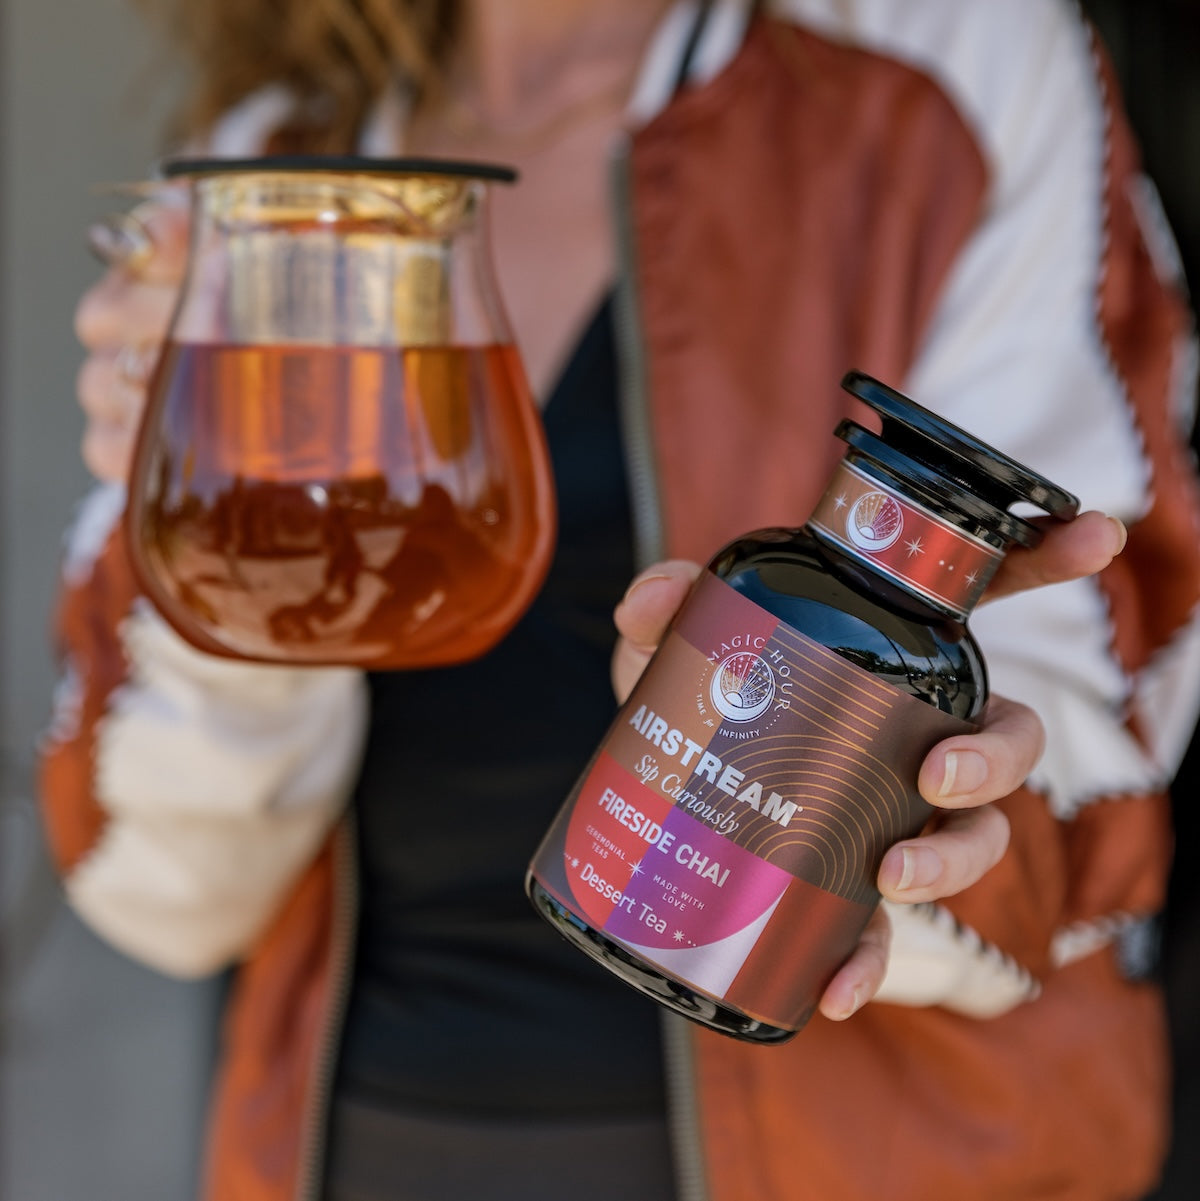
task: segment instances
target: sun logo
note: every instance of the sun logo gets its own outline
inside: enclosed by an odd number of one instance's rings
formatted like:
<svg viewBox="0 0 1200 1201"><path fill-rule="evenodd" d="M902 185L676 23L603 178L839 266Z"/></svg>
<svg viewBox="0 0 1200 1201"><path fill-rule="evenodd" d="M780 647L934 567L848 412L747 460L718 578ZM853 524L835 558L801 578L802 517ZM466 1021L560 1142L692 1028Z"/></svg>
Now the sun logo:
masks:
<svg viewBox="0 0 1200 1201"><path fill-rule="evenodd" d="M728 656L718 664L712 678L709 691L713 706L727 719L738 722L747 722L760 717L770 706L775 694L775 679L769 664L759 656L750 652L742 651Z"/></svg>
<svg viewBox="0 0 1200 1201"><path fill-rule="evenodd" d="M903 529L903 511L897 501L884 492L874 491L861 496L854 504L847 515L846 526L847 535L855 547L867 553L879 553L891 547L899 538Z"/></svg>

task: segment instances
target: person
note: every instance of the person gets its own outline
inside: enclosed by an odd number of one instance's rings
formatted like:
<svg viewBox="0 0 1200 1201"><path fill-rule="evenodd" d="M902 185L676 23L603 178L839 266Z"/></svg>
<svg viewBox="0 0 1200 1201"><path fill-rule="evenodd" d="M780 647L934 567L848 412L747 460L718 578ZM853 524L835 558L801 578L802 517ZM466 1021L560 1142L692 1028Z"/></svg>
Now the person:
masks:
<svg viewBox="0 0 1200 1201"><path fill-rule="evenodd" d="M85 459L103 483L85 504L67 546L59 626L65 673L40 775L48 832L73 903L114 944L170 973L201 974L236 964L212 1105L203 1194L214 1201L462 1197L956 1201L1119 1201L1151 1187L1164 1150L1166 1081L1161 997L1129 950L1160 903L1170 843L1164 787L1196 715L1197 487L1185 446L1191 322L1104 58L1072 5L1058 0L790 0L786 3L545 0L215 2L172 12L199 71L182 134L214 155L346 150L503 161L521 173L492 209L498 274L546 429L559 491L560 541L545 589L511 637L477 663L428 673L279 668L211 659L180 643L136 592L118 519L145 376L178 285L186 215L170 201L144 207L118 260L79 305ZM804 1030L784 1047L755 1048L673 1020L569 947L531 912L521 887L527 859L614 711L636 677L698 568L727 539L755 527L802 522L841 451L831 431L851 405L837 382L850 365L872 373L1079 494L1088 512L1029 552L1014 552L974 622L998 692L979 731L940 743L922 765L921 791L945 812L932 830L888 850L878 875L884 905ZM528 705L501 705L515 672L537 685Z"/></svg>

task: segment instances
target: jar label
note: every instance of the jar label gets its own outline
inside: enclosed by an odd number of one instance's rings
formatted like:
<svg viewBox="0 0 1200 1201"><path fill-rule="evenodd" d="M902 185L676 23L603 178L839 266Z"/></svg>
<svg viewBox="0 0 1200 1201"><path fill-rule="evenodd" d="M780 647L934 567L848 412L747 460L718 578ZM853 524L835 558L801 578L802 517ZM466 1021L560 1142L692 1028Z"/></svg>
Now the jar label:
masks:
<svg viewBox="0 0 1200 1201"><path fill-rule="evenodd" d="M1004 557L1004 552L950 523L845 461L841 462L807 526L836 544L845 552L870 564L873 568L946 610L961 615L971 612Z"/></svg>
<svg viewBox="0 0 1200 1201"><path fill-rule="evenodd" d="M539 848L530 871L547 892L588 924L666 974L761 1021L793 1030L803 1024L828 980L850 951L879 899L874 883L881 857L891 844L918 831L932 811L914 788L920 762L936 741L974 728L904 693L796 631L706 571Z"/></svg>

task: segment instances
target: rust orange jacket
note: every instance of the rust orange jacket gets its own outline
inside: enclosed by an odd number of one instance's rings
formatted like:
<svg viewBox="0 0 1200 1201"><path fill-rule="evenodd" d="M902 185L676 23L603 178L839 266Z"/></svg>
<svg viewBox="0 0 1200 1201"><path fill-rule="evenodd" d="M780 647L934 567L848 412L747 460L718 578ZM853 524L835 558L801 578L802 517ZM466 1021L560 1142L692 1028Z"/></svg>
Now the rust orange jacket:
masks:
<svg viewBox="0 0 1200 1201"><path fill-rule="evenodd" d="M622 404L641 558L709 556L724 540L755 527L802 522L842 449L831 433L850 403L837 382L853 366L890 382L1130 525L1128 548L1102 576L986 605L973 620L998 690L1034 705L1047 728L1048 752L1027 786L1004 801L1014 835L1006 859L976 886L943 905L891 909L896 941L882 998L842 1025L817 1018L787 1046L756 1048L673 1024L668 1037L680 1198L720 1201L1123 1201L1152 1185L1166 1139L1166 1054L1159 994L1129 963L1132 937L1160 905L1172 843L1163 789L1196 717L1200 576L1196 481L1184 446L1195 382L1189 315L1178 291L1172 250L1098 51L1070 5L1044 0L992 4L959 0L790 0L753 17L743 0L721 0L704 29L688 87L670 88L689 6L668 14L630 106L631 135L616 159ZM90 497L69 545L58 628L65 674L41 769L47 828L73 903L114 944L169 971L196 975L237 961L214 1097L204 1188L207 1201L277 1201L316 1193L326 1099L354 929L354 866L344 813L364 731L364 688L354 671L277 669L208 659L180 643L137 596L122 541L120 488ZM278 112L277 96L250 103L260 129Z"/></svg>

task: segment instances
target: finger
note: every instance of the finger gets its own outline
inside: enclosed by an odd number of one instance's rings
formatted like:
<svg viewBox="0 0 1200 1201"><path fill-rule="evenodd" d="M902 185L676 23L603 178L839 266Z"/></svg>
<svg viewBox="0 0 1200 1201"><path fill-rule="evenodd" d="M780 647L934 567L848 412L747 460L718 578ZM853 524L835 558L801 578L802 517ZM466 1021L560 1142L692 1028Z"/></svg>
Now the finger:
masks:
<svg viewBox="0 0 1200 1201"><path fill-rule="evenodd" d="M129 213L116 215L91 227L89 243L111 268L82 298L75 314L75 332L81 343L90 349L119 344L139 344L164 338L187 261L188 213L174 191L165 191L162 198L139 205Z"/></svg>
<svg viewBox="0 0 1200 1201"><path fill-rule="evenodd" d="M77 373L76 388L81 405L89 416L102 417L125 413L131 408L140 408L150 378L157 361L160 348L157 343L133 345L93 352L85 358Z"/></svg>
<svg viewBox="0 0 1200 1201"><path fill-rule="evenodd" d="M667 627L699 574L700 566L690 561L674 560L658 563L639 574L630 585L614 612L614 619L619 635L612 662L612 677L614 690L619 700L624 700L653 654Z"/></svg>
<svg viewBox="0 0 1200 1201"><path fill-rule="evenodd" d="M978 805L1003 798L1022 785L1040 758L1045 744L1044 728L1036 713L1026 705L995 695L989 702L981 729L976 733L952 737L937 744L923 761L918 778L918 790L927 801L942 808L954 808Z"/></svg>
<svg viewBox="0 0 1200 1201"><path fill-rule="evenodd" d="M141 346L125 346L113 351L92 352L82 363L77 376L77 394L82 409L90 420L120 428L133 429L138 423L146 401L147 386L157 361L159 348L155 343Z"/></svg>
<svg viewBox="0 0 1200 1201"><path fill-rule="evenodd" d="M114 368L115 356L108 351L88 355L80 366L76 378L76 394L82 409L89 420L104 421L115 421L124 415L132 401L124 389L116 385Z"/></svg>
<svg viewBox="0 0 1200 1201"><path fill-rule="evenodd" d="M683 560L671 560L655 564L635 577L613 613L619 633L633 645L650 649L654 648L700 572L699 564Z"/></svg>
<svg viewBox="0 0 1200 1201"><path fill-rule="evenodd" d="M1014 547L1006 556L985 594L987 600L1044 585L1063 582L1095 574L1105 568L1124 547L1128 534L1121 520L1096 511L1088 511L1067 523L1046 519L1035 522L1043 531L1043 541L1035 548Z"/></svg>
<svg viewBox="0 0 1200 1201"><path fill-rule="evenodd" d="M88 419L132 426L136 424L145 402L146 387L157 356L157 346L124 347L116 351L94 352L84 360L77 375L77 395L82 409Z"/></svg>
<svg viewBox="0 0 1200 1201"><path fill-rule="evenodd" d="M838 971L823 992L818 1009L829 1020L840 1021L851 1016L877 992L883 981L886 970L891 940L891 925L886 913L882 908L877 908L865 929L854 952Z"/></svg>
<svg viewBox="0 0 1200 1201"><path fill-rule="evenodd" d="M135 211L110 213L90 226L86 235L88 248L101 263L110 268L119 267L136 274L153 252L153 240L147 227Z"/></svg>
<svg viewBox="0 0 1200 1201"><path fill-rule="evenodd" d="M974 884L1000 860L1008 846L1010 831L1007 816L993 804L949 813L940 817L936 828L918 838L894 845L884 856L877 879L878 890L888 899L907 902L933 901L953 895Z"/></svg>
<svg viewBox="0 0 1200 1201"><path fill-rule="evenodd" d="M97 480L108 483L123 483L128 480L136 439L136 432L126 425L101 422L88 422L81 441L81 456L87 469Z"/></svg>
<svg viewBox="0 0 1200 1201"><path fill-rule="evenodd" d="M107 266L151 283L177 283L182 276L186 258L189 222L185 193L165 187L160 195L126 212L109 214L90 226L86 235L88 247L99 260Z"/></svg>
<svg viewBox="0 0 1200 1201"><path fill-rule="evenodd" d="M85 359L77 374L77 396L87 420L82 443L83 461L97 478L105 480L123 480L126 476L138 425L146 396L146 380L153 362L153 347L141 350L95 353Z"/></svg>
<svg viewBox="0 0 1200 1201"><path fill-rule="evenodd" d="M92 350L161 341L166 335L178 291L175 285L146 283L120 271L110 271L82 296L75 313L75 333L82 346Z"/></svg>

